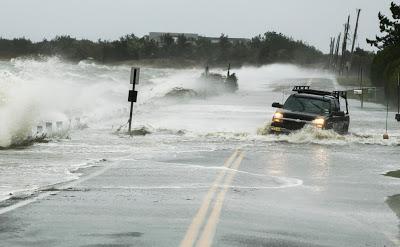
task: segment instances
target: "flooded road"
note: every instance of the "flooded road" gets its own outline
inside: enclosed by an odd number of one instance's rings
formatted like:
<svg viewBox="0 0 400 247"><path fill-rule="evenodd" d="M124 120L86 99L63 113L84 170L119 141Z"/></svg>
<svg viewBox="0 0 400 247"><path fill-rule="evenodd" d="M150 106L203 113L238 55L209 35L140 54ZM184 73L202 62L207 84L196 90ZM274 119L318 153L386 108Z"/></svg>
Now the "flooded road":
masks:
<svg viewBox="0 0 400 247"><path fill-rule="evenodd" d="M0 209L0 242L5 246L399 246L398 199L400 180L383 176L387 171L398 170L398 153L400 141L399 127L392 117L389 121L390 140L383 141L386 114L378 104L368 103L361 110L358 101L350 99L351 135L341 136L329 131L322 131L309 128L288 136L261 135L259 130L267 125L274 111L270 106L272 102L280 102L289 95L291 86L301 83L317 88L335 89L339 87L332 76L320 71L303 69L290 65L274 65L257 68L243 68L235 71L239 78L239 91L234 94L207 91L196 80L202 70L143 69L139 89L139 102L135 107L134 127L143 127L149 135L130 137L116 130L127 121L127 91L129 87L129 67L96 65L90 62L69 65L55 57L44 61L20 60L1 63L0 68L2 97L2 131L0 136L2 144L12 141L10 137L36 131L36 126L51 121L64 121L64 125L69 124L68 138L54 136L49 143L42 143L22 149L0 150L0 197L4 200ZM164 97L176 87L189 88L199 93L195 96ZM15 94L23 83L27 85L23 100ZM90 128L79 128L76 118ZM33 108L35 115L27 115Z"/></svg>

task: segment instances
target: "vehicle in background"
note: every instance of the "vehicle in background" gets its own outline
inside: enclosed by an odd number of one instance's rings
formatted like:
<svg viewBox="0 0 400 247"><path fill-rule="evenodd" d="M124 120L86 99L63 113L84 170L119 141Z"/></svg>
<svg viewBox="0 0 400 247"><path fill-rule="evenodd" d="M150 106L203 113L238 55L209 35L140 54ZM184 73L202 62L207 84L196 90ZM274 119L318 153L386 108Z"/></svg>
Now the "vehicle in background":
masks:
<svg viewBox="0 0 400 247"><path fill-rule="evenodd" d="M210 67L206 66L205 71L200 77L200 81L208 85L208 88L216 90L221 90L226 91L232 93L236 92L238 89L238 81L237 77L235 73L230 74L230 64L228 68L227 74L226 76L216 73L211 73L209 72L209 68Z"/></svg>
<svg viewBox="0 0 400 247"><path fill-rule="evenodd" d="M331 129L338 133L343 134L348 133L350 122L350 118L348 109L347 92L343 91L337 91L329 92L325 91L313 90L308 86L296 86L292 89L295 93L289 96L284 105L277 103L273 103L271 107L278 108L273 117L270 129L270 133L280 134L281 133L288 133L302 129L305 125L309 124L321 129ZM341 110L340 100L341 98L345 100L345 111Z"/></svg>

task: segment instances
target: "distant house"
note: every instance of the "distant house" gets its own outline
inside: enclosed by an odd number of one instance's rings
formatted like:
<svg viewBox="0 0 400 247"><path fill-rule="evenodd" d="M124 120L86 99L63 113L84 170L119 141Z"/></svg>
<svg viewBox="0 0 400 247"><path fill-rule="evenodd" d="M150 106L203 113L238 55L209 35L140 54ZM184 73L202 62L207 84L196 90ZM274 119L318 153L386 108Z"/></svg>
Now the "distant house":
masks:
<svg viewBox="0 0 400 247"><path fill-rule="evenodd" d="M233 44L234 43L247 43L251 41L251 39L243 38L228 38L228 41ZM210 43L219 43L220 41L220 37L203 37L208 39L212 42Z"/></svg>
<svg viewBox="0 0 400 247"><path fill-rule="evenodd" d="M161 42L162 37L166 35L168 35L172 37L175 41L175 43L179 36L184 36L187 40L192 41L198 40L200 38L204 38L209 39L211 43L215 44L220 42L220 38L218 37L212 37L200 36L199 34L193 33L179 33L159 32L150 32L148 36L150 40L153 40L157 42ZM251 41L250 39L244 38L228 38L228 41L232 43L247 43Z"/></svg>
<svg viewBox="0 0 400 247"><path fill-rule="evenodd" d="M179 36L184 36L186 39L191 40L197 40L199 37L199 35L194 33L177 33L159 32L150 32L149 35L149 39L152 40L159 42L161 42L161 38L166 35L168 35L172 37L175 41L177 40Z"/></svg>

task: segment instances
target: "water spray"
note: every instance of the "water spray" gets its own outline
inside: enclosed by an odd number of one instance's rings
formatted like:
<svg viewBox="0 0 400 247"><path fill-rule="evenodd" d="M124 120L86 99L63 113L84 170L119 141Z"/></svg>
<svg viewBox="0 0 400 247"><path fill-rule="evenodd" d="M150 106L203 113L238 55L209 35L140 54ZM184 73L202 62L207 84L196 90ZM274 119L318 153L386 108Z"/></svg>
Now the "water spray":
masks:
<svg viewBox="0 0 400 247"><path fill-rule="evenodd" d="M116 129L116 132L120 132L122 128L125 128L129 123L129 119L128 121L120 126Z"/></svg>

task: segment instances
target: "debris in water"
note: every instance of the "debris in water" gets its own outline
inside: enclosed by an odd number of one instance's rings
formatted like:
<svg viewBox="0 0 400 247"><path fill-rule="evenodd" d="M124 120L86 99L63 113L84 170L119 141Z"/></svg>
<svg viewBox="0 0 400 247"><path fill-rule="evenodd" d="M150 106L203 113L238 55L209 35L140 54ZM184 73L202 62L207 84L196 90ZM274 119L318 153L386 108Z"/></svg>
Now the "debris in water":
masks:
<svg viewBox="0 0 400 247"><path fill-rule="evenodd" d="M176 134L181 136L186 134L187 133L183 130L178 130L176 133Z"/></svg>
<svg viewBox="0 0 400 247"><path fill-rule="evenodd" d="M144 136L148 134L151 134L152 133L147 127L143 126L142 127L136 128L132 130L131 129L130 135L133 136Z"/></svg>
<svg viewBox="0 0 400 247"><path fill-rule="evenodd" d="M89 127L86 123L82 123L77 125L77 129L82 130L89 128Z"/></svg>
<svg viewBox="0 0 400 247"><path fill-rule="evenodd" d="M197 97L199 96L197 92L191 89L187 89L180 87L175 87L169 92L164 96L167 97L184 98L190 98Z"/></svg>

